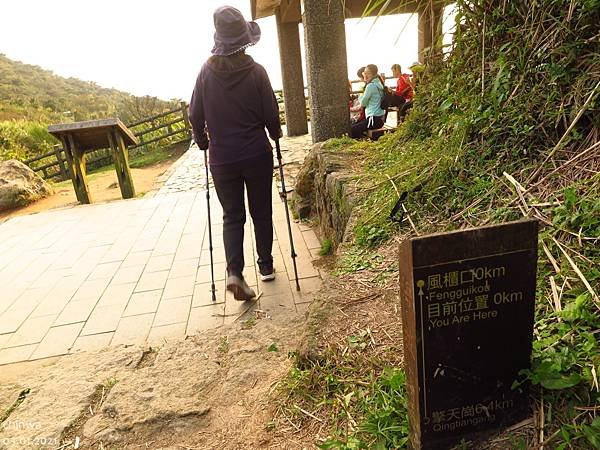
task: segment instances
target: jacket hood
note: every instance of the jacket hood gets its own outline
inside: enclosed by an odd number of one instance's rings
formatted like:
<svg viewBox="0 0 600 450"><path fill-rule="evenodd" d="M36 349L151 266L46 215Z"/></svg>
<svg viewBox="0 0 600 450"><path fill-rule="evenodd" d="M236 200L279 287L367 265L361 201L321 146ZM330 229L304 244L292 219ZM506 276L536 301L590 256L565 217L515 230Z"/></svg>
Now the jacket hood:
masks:
<svg viewBox="0 0 600 450"><path fill-rule="evenodd" d="M233 88L243 80L255 66L253 58L245 54L237 54L230 56L214 56L208 59L205 65L206 70L208 70L213 74L215 78L223 88L228 90Z"/></svg>

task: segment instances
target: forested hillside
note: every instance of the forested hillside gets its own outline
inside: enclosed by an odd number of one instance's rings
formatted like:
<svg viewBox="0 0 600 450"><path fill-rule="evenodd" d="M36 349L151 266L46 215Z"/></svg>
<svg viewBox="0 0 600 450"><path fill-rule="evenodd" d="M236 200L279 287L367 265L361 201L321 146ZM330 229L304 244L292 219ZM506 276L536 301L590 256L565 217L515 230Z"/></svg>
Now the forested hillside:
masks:
<svg viewBox="0 0 600 450"><path fill-rule="evenodd" d="M55 141L45 131L48 124L111 117L118 117L125 123L137 120L169 109L174 103L148 96L139 97L114 89L103 88L94 83L71 78L63 78L39 67L11 60L0 53L0 160L12 158L25 159L47 151Z"/></svg>
<svg viewBox="0 0 600 450"><path fill-rule="evenodd" d="M152 97L140 98L119 90L102 88L93 82L88 82L72 78L64 78L40 67L13 61L0 53L0 120L18 119L35 120L62 120L65 116L77 121L118 115L123 121L136 120L140 114L152 113L156 109L168 107L169 103Z"/></svg>

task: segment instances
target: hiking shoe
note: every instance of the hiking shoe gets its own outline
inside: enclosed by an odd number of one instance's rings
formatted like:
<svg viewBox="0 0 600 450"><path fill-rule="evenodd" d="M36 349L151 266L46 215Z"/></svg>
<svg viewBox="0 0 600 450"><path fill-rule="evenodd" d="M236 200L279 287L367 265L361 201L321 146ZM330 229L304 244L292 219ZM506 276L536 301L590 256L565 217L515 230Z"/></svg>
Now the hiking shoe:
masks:
<svg viewBox="0 0 600 450"><path fill-rule="evenodd" d="M265 281L266 282L271 281L275 279L275 269L272 267L268 268L259 268L261 281Z"/></svg>
<svg viewBox="0 0 600 450"><path fill-rule="evenodd" d="M250 300L256 296L255 292L249 287L243 277L234 275L228 275L227 279L227 283L226 287L228 291L232 292L235 300L242 301L246 301Z"/></svg>

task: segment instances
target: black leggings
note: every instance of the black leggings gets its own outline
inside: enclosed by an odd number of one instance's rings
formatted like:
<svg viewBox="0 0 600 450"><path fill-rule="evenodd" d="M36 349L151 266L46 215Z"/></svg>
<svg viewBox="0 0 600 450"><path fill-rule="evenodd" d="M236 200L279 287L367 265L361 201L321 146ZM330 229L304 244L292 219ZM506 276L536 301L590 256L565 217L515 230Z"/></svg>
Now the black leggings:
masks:
<svg viewBox="0 0 600 450"><path fill-rule="evenodd" d="M259 267L271 268L273 263L272 252L273 236L272 203L273 158L271 153L267 153L263 156L230 164L210 167L216 192L223 209L223 238L226 257L228 274L241 276L244 266L244 253L243 249L244 233L244 226L246 219L244 195L244 185L247 190L250 214L253 220Z"/></svg>
<svg viewBox="0 0 600 450"><path fill-rule="evenodd" d="M369 117L364 120L358 122L351 127L351 137L355 139L362 137L365 132L369 129L378 129L383 127L384 123L384 116L372 116L374 117Z"/></svg>
<svg viewBox="0 0 600 450"><path fill-rule="evenodd" d="M393 95L391 98L390 105L388 106L396 107L400 108L401 107L406 103L406 101L404 97L397 95Z"/></svg>

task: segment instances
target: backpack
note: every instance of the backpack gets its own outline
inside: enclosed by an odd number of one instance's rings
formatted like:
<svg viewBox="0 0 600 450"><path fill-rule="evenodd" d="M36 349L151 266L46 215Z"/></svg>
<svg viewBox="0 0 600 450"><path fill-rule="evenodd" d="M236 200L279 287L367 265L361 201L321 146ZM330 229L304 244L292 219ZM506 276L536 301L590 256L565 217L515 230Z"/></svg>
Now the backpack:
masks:
<svg viewBox="0 0 600 450"><path fill-rule="evenodd" d="M383 90L380 106L383 110L387 110L393 103L393 94L392 90L384 85Z"/></svg>
<svg viewBox="0 0 600 450"><path fill-rule="evenodd" d="M379 75L377 78L380 80L383 87L383 92L381 89L377 88L381 95L380 107L385 111L393 104L393 100L392 96L394 95L392 91L387 87L385 85L382 78Z"/></svg>

